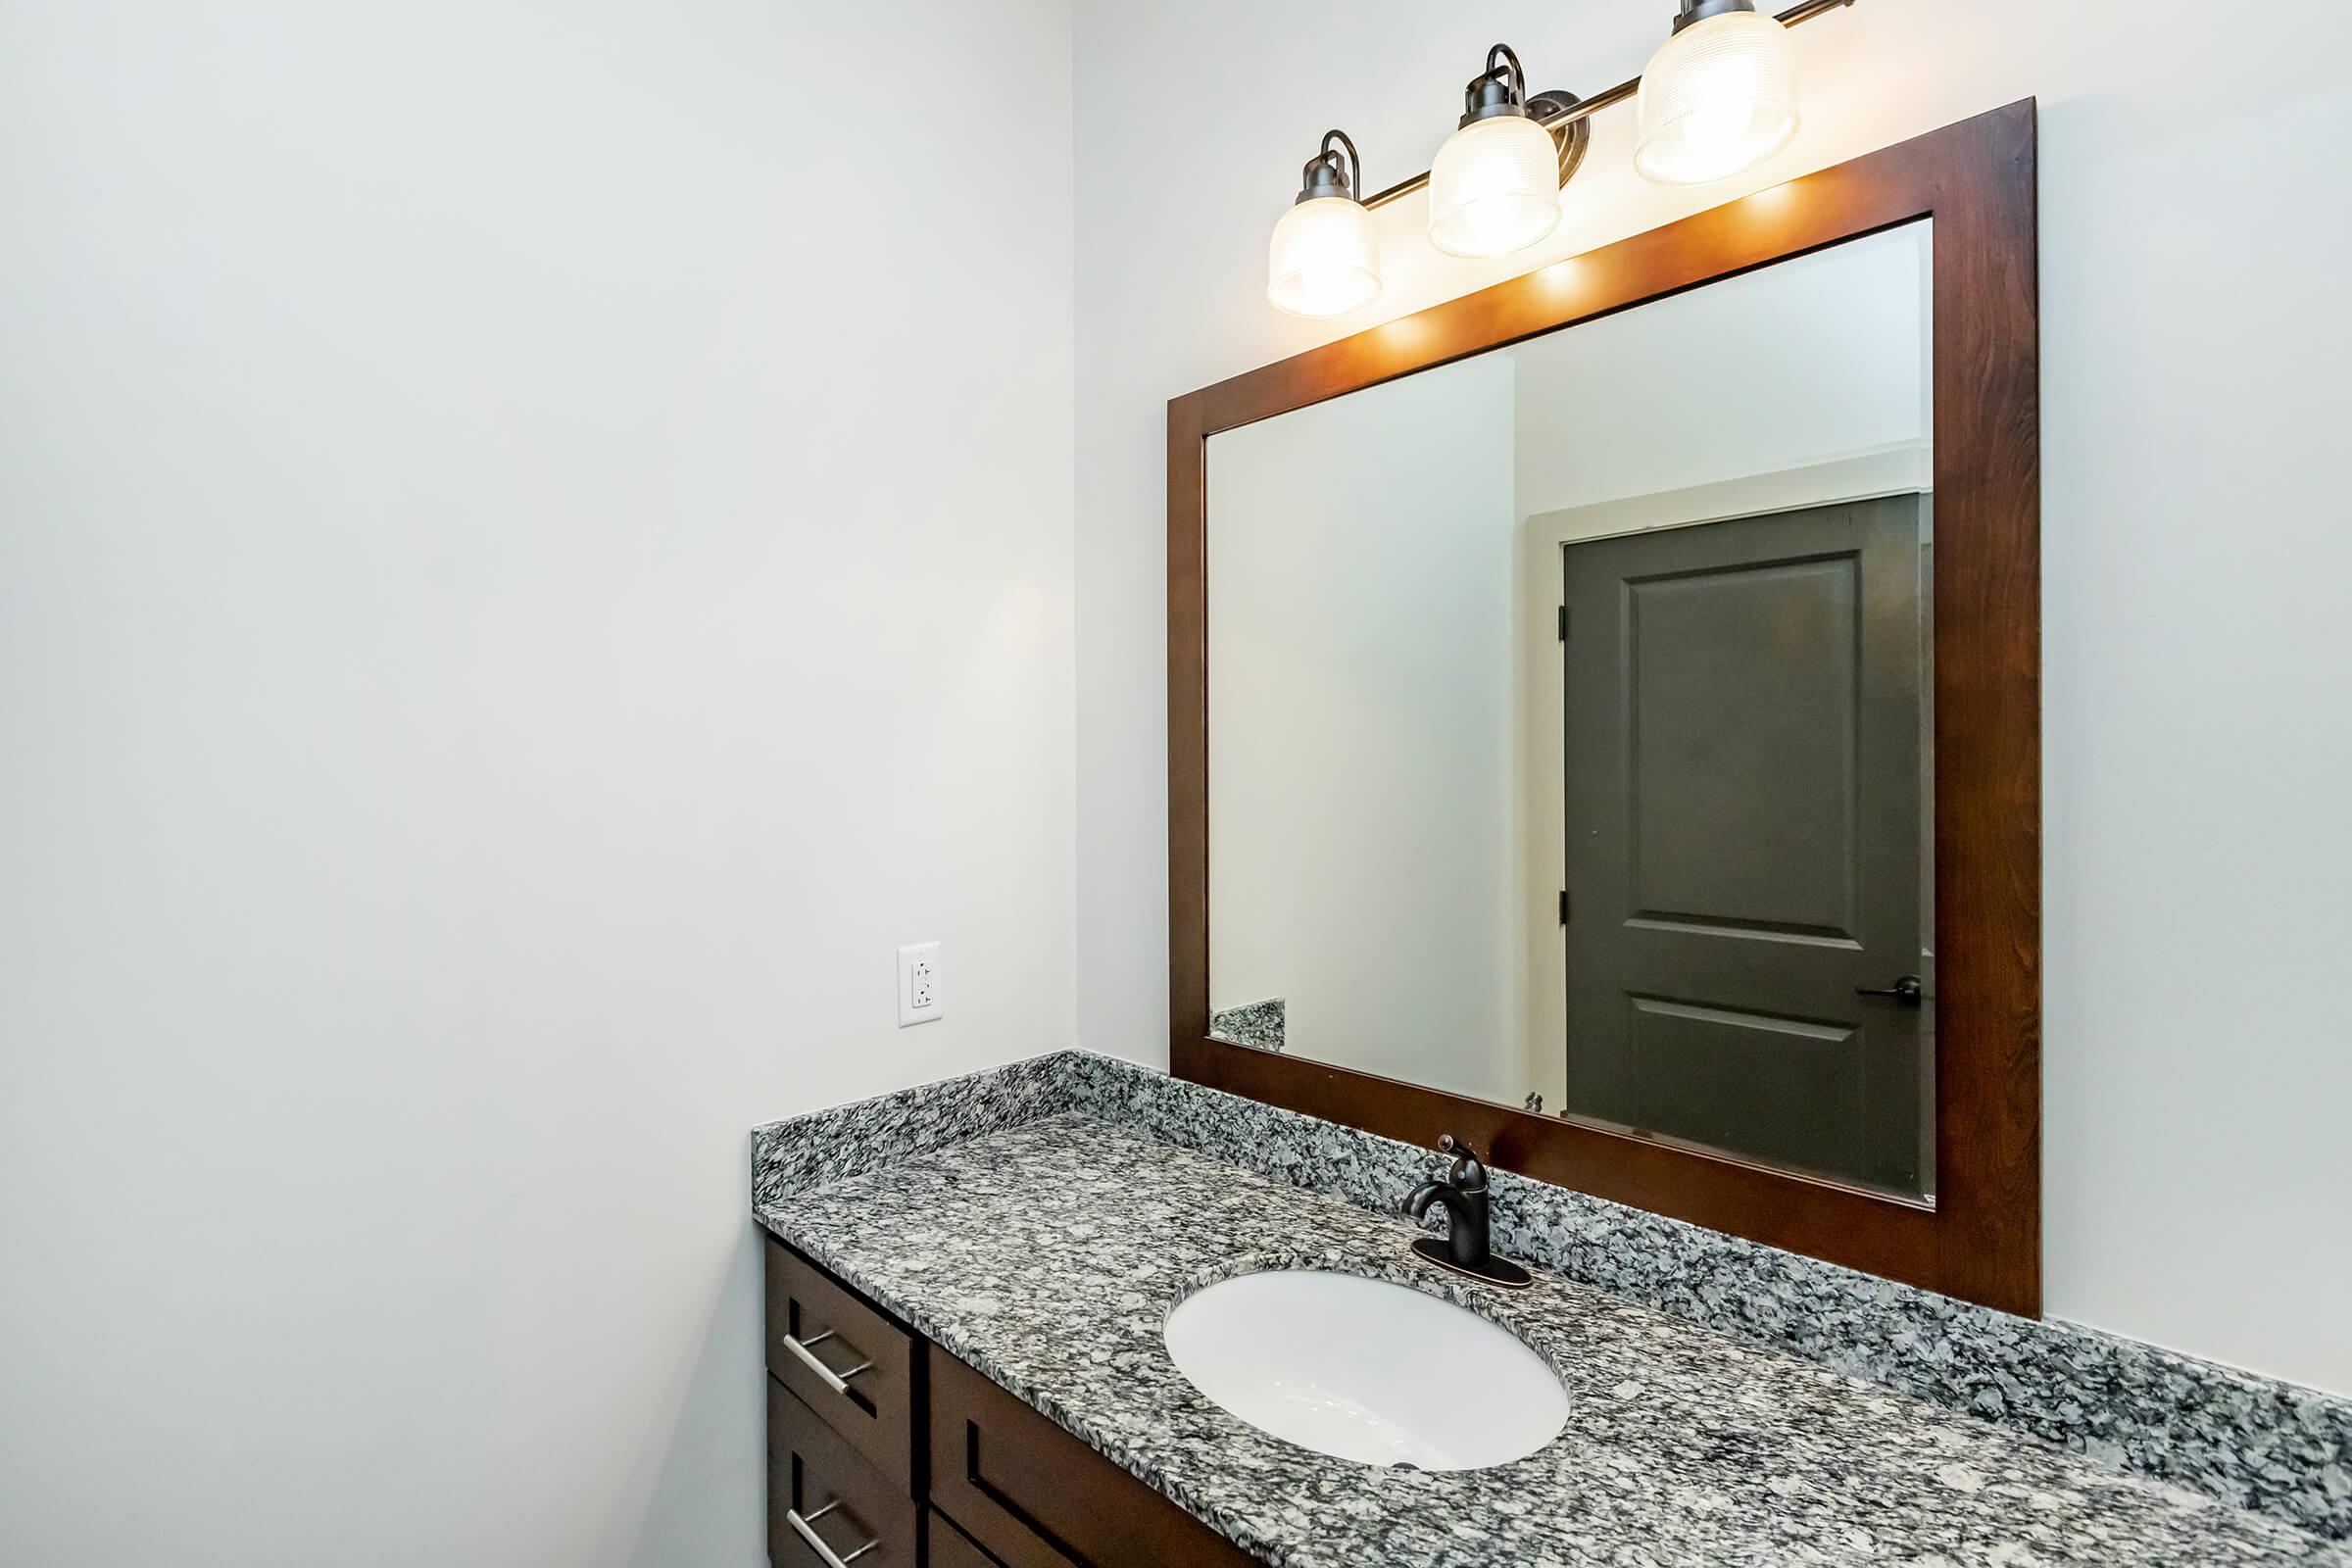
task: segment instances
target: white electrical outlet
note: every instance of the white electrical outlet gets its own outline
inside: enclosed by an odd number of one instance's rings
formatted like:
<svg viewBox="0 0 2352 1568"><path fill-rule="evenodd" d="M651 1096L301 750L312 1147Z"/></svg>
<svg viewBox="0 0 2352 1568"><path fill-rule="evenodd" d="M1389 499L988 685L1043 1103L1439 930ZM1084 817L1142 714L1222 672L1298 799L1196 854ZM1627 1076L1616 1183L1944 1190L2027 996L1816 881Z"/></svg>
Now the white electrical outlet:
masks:
<svg viewBox="0 0 2352 1568"><path fill-rule="evenodd" d="M897 953L898 994L898 1023L901 1028L935 1021L944 1013L940 972L940 943L932 942L898 948Z"/></svg>

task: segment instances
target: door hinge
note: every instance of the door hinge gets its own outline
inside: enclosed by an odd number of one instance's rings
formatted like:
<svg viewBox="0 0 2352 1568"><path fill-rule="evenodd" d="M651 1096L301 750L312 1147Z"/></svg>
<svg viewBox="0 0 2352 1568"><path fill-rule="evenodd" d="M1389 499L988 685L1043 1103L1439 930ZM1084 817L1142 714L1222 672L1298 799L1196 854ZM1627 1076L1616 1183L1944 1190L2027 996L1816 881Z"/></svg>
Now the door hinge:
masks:
<svg viewBox="0 0 2352 1568"><path fill-rule="evenodd" d="M1569 613L1566 605L1560 605L1557 612L1557 630L1558 640L1564 642L1568 640L1569 630Z"/></svg>
<svg viewBox="0 0 2352 1568"><path fill-rule="evenodd" d="M1570 900L1569 893L1563 889L1558 896L1558 916L1560 925L1565 925L1569 923L1570 915Z"/></svg>

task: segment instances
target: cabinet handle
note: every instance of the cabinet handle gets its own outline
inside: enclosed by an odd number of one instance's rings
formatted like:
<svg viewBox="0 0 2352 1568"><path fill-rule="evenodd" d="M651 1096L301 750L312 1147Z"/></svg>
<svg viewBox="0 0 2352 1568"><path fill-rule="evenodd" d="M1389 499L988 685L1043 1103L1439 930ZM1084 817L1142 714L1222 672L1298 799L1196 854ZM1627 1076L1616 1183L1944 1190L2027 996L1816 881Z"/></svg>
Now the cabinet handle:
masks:
<svg viewBox="0 0 2352 1568"><path fill-rule="evenodd" d="M880 1543L879 1536L844 1555L838 1555L822 1541L813 1528L813 1523L838 1509L840 1505L838 1498L805 1517L796 1509L788 1509L786 1517L790 1525L829 1568L843 1568L876 1547Z"/></svg>
<svg viewBox="0 0 2352 1568"><path fill-rule="evenodd" d="M783 1347L823 1380L834 1393L847 1396L849 1392L847 1380L870 1369L874 1363L869 1359L837 1374L812 1353L811 1347L835 1337L833 1331L829 1330L806 1342L788 1333L782 1339Z"/></svg>

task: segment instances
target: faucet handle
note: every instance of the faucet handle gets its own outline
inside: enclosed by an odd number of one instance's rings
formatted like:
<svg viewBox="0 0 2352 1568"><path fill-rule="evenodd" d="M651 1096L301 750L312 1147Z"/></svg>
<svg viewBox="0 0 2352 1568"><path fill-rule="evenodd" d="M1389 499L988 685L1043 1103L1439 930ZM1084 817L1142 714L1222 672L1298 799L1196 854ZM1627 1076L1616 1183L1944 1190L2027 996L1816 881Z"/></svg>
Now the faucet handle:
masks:
<svg viewBox="0 0 2352 1568"><path fill-rule="evenodd" d="M1466 1190L1486 1187L1488 1173L1485 1165L1473 1147L1466 1141L1447 1133L1441 1136L1436 1145L1438 1152L1454 1156L1454 1164L1447 1179L1455 1186Z"/></svg>

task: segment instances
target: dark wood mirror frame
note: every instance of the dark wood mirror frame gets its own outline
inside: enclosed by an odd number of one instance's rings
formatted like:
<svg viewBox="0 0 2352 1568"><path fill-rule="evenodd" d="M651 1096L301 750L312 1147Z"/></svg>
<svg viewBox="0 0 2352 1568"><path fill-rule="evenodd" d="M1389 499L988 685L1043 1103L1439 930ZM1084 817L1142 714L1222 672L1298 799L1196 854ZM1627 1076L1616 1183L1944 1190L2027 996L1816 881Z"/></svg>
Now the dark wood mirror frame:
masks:
<svg viewBox="0 0 2352 1568"><path fill-rule="evenodd" d="M1171 1063L1175 1076L1424 1146L1446 1131L1469 1138L1500 1168L2030 1317L2040 1301L2040 822L2038 390L2035 107L2030 99L1829 169L1180 397L1167 406ZM1934 585L1937 1007L1936 1200L1934 1208L1356 1071L1210 1040L1205 441L1210 435L1931 216L1936 564Z"/></svg>

